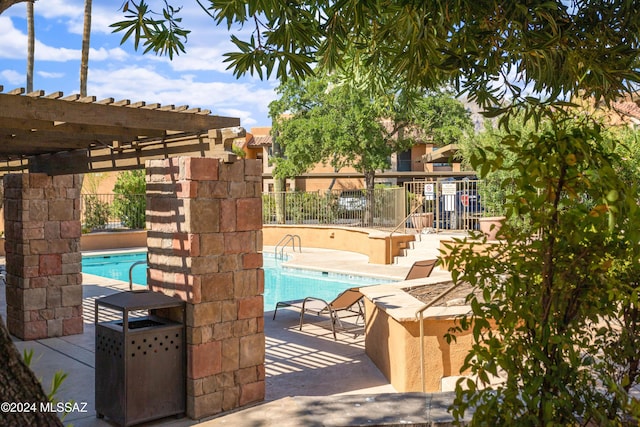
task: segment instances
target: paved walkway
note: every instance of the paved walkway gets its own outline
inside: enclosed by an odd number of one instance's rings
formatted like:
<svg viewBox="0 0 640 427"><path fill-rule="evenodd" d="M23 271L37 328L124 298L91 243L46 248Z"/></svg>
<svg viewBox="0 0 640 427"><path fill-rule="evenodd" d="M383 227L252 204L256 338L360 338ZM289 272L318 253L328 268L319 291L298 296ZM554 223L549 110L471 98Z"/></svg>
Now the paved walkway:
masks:
<svg viewBox="0 0 640 427"><path fill-rule="evenodd" d="M452 420L445 410L452 400L452 394L397 393L365 354L363 336L340 335L338 342L333 340L330 330L319 325L306 324L300 332L297 326L298 314L289 310L281 310L273 321L271 312L265 313L266 357L266 399L263 403L232 413L205 420L197 420L168 418L145 424L156 426L272 426L421 425L447 425ZM114 425L105 420L95 418L94 383L94 299L129 288L125 283L84 274L84 301L85 329L84 334L26 342L14 340L19 350L33 349L35 357L32 367L47 389L55 372L61 370L69 374L58 394L59 400L86 403L85 412L75 412L68 415L64 421L78 427L102 427ZM303 253L295 256L288 266L401 279L406 275L408 267L395 265L373 265L368 263L367 257L356 253L303 248ZM0 285L0 315L6 317L6 307L4 285Z"/></svg>

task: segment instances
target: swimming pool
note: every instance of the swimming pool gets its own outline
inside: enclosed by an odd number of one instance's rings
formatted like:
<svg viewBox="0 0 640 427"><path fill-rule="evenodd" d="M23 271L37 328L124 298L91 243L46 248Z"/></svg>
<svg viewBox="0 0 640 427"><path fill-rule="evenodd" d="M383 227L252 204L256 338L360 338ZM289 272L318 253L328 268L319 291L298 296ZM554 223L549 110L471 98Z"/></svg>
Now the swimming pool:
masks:
<svg viewBox="0 0 640 427"><path fill-rule="evenodd" d="M265 289L264 296L264 307L265 311L273 310L277 302L302 298L309 296L330 300L347 288L389 282L393 280L359 276L353 276L316 271L285 268L269 254L264 254ZM129 267L136 261L146 261L146 253L141 252L107 255L82 256L82 271L86 273L128 282ZM146 267L141 264L133 269L133 282L142 285L146 284Z"/></svg>

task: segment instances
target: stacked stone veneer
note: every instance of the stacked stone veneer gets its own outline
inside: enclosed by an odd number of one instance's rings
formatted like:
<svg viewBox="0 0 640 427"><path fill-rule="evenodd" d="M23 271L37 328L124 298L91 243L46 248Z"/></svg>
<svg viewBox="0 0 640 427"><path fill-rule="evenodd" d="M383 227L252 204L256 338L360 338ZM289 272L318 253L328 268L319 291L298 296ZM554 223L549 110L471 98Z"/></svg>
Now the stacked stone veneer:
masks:
<svg viewBox="0 0 640 427"><path fill-rule="evenodd" d="M82 175L51 176L36 173L32 174L5 175L4 180L4 213L5 225L7 325L10 332L21 339L28 340L83 333L82 307L82 286L80 240L81 234L80 211L80 196L82 184Z"/></svg>
<svg viewBox="0 0 640 427"><path fill-rule="evenodd" d="M239 160L233 163L224 163L216 158L180 158L147 162L148 281L150 288L186 300L187 374L187 416L201 418L263 400L265 393L264 367L265 349L263 303L264 278L262 268L261 164L259 160Z"/></svg>

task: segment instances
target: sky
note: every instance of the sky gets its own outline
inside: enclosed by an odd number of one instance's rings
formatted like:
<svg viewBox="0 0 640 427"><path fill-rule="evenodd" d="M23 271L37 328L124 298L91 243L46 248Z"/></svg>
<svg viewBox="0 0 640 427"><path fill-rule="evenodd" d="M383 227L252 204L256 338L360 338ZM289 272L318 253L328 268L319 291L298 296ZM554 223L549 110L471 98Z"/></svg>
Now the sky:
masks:
<svg viewBox="0 0 640 427"><path fill-rule="evenodd" d="M268 105L275 97L276 81L262 81L256 76L245 76L237 80L224 62L223 54L234 50L226 24L216 28L215 22L193 1L185 1L181 14L184 27L190 30L185 53L170 58L134 50L131 39L121 45L121 33L112 33L109 25L123 19L120 0L93 0L91 42L87 89L87 94L95 96L99 100L106 98L125 99L138 102L184 105L212 110L210 114L240 118L242 126L249 131L251 127L272 125L268 115ZM34 4L35 32L34 90L44 90L46 94L62 90L66 96L79 92L79 82L84 6L84 0L38 0ZM26 88L27 26L25 2L11 7L0 15L0 84L5 92L21 87ZM249 30L231 28L239 35ZM151 6L160 5L159 1L148 1Z"/></svg>

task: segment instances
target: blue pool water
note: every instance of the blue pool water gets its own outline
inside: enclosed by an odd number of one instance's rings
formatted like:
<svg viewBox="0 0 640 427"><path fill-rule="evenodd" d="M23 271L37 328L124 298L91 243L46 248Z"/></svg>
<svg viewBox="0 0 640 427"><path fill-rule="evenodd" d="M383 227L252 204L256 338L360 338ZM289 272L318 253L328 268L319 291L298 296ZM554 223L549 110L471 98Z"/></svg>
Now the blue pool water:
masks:
<svg viewBox="0 0 640 427"><path fill-rule="evenodd" d="M389 282L391 280L357 276L351 276L315 271L283 268L274 258L264 254L265 289L264 296L265 311L274 310L276 302L297 299L311 296L327 300L331 300L345 289L357 286L363 286L385 282ZM129 268L135 261L146 261L146 253L142 252L99 256L84 256L82 260L82 270L86 273L129 282ZM133 268L133 283L144 285L146 281L146 270L145 265L140 265Z"/></svg>

